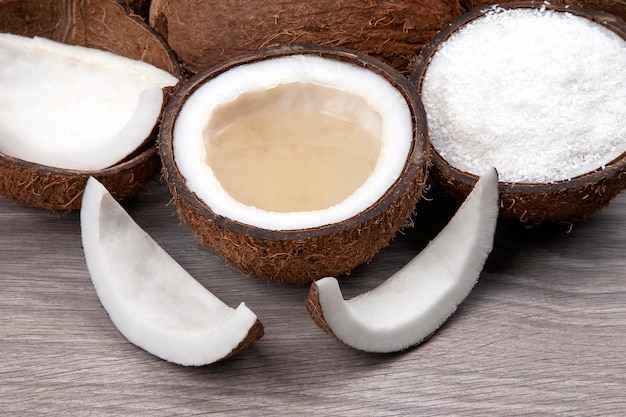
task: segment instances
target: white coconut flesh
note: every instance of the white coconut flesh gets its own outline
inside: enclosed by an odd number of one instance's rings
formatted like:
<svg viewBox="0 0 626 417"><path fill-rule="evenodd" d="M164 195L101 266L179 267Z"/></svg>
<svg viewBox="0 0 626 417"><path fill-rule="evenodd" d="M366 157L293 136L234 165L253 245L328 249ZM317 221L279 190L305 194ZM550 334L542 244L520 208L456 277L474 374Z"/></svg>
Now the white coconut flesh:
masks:
<svg viewBox="0 0 626 417"><path fill-rule="evenodd" d="M159 118L163 102L163 87L175 85L178 81L176 77L147 63L131 59L101 50L65 44L38 37L31 38L5 33L0 35L0 139L0 152L31 162L61 168L79 170L99 170L114 165L136 150L150 135Z"/></svg>
<svg viewBox="0 0 626 417"><path fill-rule="evenodd" d="M173 133L174 159L189 188L215 213L248 225L273 230L288 230L312 228L335 223L351 218L375 203L400 176L411 148L413 134L411 113L404 97L387 79L371 71L345 62L308 55L292 55L237 66L204 83L188 97L177 116Z"/></svg>
<svg viewBox="0 0 626 417"><path fill-rule="evenodd" d="M422 83L421 97L427 114L431 142L436 150L453 166L476 175L489 166L495 166L503 182L545 183L570 179L602 167L626 152L626 41L611 30L589 19L569 13L540 9L502 9L494 5L485 15L465 25L442 43L430 61Z"/></svg>
<svg viewBox="0 0 626 417"><path fill-rule="evenodd" d="M236 309L228 306L198 282L172 258L142 229L97 180L90 176L85 189L81 211L82 242L88 270L100 301L115 326L130 342L158 357L174 363L190 366L206 365L227 357L244 341L257 321L257 316L242 302Z"/></svg>
<svg viewBox="0 0 626 417"><path fill-rule="evenodd" d="M498 176L495 170L489 170L482 176L455 215L441 232L415 258L373 290L345 301L336 278L326 277L311 284L317 287L319 303L324 320L337 338L344 343L357 349L370 352L396 352L418 344L438 329L468 295L476 283L492 248L498 214Z"/></svg>

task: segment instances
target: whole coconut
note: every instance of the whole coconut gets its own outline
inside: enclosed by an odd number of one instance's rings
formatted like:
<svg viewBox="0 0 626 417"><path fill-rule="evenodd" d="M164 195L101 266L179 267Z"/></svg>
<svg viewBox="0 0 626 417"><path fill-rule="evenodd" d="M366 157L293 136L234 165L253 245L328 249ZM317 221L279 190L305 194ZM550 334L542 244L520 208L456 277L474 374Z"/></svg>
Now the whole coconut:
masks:
<svg viewBox="0 0 626 417"><path fill-rule="evenodd" d="M150 11L149 23L164 38L181 60L185 69L195 73L235 56L276 44L305 43L344 47L362 52L373 56L402 72L407 74L411 58L444 26L462 14L464 10L456 0L409 1L333 0L304 1L280 0L255 2L247 1L152 0Z"/></svg>

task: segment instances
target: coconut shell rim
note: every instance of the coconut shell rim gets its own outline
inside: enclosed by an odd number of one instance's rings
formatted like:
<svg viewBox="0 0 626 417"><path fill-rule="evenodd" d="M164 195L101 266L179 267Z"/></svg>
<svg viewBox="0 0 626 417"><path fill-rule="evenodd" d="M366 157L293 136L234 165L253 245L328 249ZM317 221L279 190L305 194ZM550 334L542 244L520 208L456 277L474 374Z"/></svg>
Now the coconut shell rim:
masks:
<svg viewBox="0 0 626 417"><path fill-rule="evenodd" d="M432 58L442 44L460 28L474 20L479 19L494 8L507 10L520 8L543 9L572 14L589 19L607 28L626 40L626 22L618 16L603 11L567 5L562 3L554 4L542 1L519 1L507 3L481 6L472 9L450 23L436 35L415 59L409 79L417 89L420 97L424 75ZM626 151L616 158L602 166L595 169L568 179L563 179L547 182L523 182L499 181L500 192L514 193L521 195L548 193L574 189L615 177L626 170ZM432 143L430 148L432 165L437 167L458 182L473 186L480 175L459 169L451 164L439 153ZM626 189L626 183L620 189Z"/></svg>
<svg viewBox="0 0 626 417"><path fill-rule="evenodd" d="M219 63L192 76L182 84L173 96L165 110L157 143L162 163L164 176L173 193L184 199L195 211L218 226L234 232L264 239L285 241L311 238L328 235L344 230L356 228L371 220L384 211L386 207L404 193L420 175L425 179L430 158L428 137L425 112L414 86L399 71L379 60L361 52L345 48L310 44L291 44L275 45L237 56ZM278 57L302 54L334 59L353 64L372 71L382 76L394 86L404 97L411 113L413 124L413 137L410 151L401 174L393 185L373 204L355 216L343 221L317 227L285 230L274 230L262 228L237 221L216 213L194 193L189 190L173 156L173 130L177 116L187 98L205 82L236 66Z"/></svg>
<svg viewBox="0 0 626 417"><path fill-rule="evenodd" d="M597 183L604 180L612 178L626 171L626 152L620 156L604 166L572 178L550 182L521 182L499 181L499 188L500 192L514 193L522 195L548 193L557 191L572 190L587 185ZM451 165L435 150L431 148L433 165L438 167L448 175L460 182L472 185L478 180L479 175L461 170ZM622 188L626 190L626 182Z"/></svg>
<svg viewBox="0 0 626 417"><path fill-rule="evenodd" d="M4 160L10 165L40 174L49 174L67 177L83 177L87 176L102 177L122 171L136 166L149 159L157 150L150 142L148 147L144 143L144 147L139 152L135 152L132 156L106 168L98 170L79 170L56 167L37 163L14 157L10 155L0 152L0 160Z"/></svg>

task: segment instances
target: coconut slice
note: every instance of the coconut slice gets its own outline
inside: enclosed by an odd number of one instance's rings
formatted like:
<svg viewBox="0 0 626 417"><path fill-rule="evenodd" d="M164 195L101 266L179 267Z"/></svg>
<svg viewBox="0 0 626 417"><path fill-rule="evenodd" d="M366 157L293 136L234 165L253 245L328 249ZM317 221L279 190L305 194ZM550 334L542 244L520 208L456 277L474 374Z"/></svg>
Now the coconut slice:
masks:
<svg viewBox="0 0 626 417"><path fill-rule="evenodd" d="M235 309L228 306L204 287L190 275L155 242L147 233L140 228L108 192L104 186L92 177L88 181L85 189L81 211L82 242L87 266L100 301L116 327L129 341L156 356L168 361L187 366L205 365L227 358L248 346L263 335L263 327L255 314L242 303Z"/></svg>
<svg viewBox="0 0 626 417"><path fill-rule="evenodd" d="M0 60L4 63L0 69L0 106L4 109L0 116L0 151L23 160L56 167L79 170L96 170L106 168L120 161L137 149L150 135L159 118L163 102L162 88L175 85L179 80L170 74L149 64L97 49L69 45L38 37L30 38L3 32L0 36Z"/></svg>
<svg viewBox="0 0 626 417"><path fill-rule="evenodd" d="M405 266L372 291L344 301L337 279L328 276L311 284L307 307L312 318L322 329L342 342L357 349L370 352L396 352L418 344L439 328L467 296L477 281L486 260L492 248L498 213L498 175L493 168L480 177L473 190L448 224L430 244Z"/></svg>

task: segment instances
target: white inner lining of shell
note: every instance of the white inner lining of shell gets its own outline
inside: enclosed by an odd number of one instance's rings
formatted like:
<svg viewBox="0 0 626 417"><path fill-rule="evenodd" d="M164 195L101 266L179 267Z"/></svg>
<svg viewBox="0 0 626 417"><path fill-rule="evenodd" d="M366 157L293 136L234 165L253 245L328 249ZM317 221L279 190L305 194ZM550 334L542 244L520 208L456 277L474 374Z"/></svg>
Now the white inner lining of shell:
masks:
<svg viewBox="0 0 626 417"><path fill-rule="evenodd" d="M188 187L216 213L245 224L273 230L291 230L317 227L349 219L374 204L399 177L403 169L411 147L413 134L412 117L403 95L383 77L370 71L344 62L307 55L293 55L242 65L225 72L204 84L188 97L179 114L173 131L174 157ZM297 210L264 209L240 202L225 190L207 161L211 159L211 146L206 147L205 138L207 131L219 130L222 123L214 118L216 112L234 120L233 111L223 111L226 106L232 106L235 101L250 95L252 91L264 109L271 108L279 114L295 110L314 111L354 123L369 131L380 140L380 152L370 173L359 186L344 199L326 208ZM247 113L260 114L247 100L242 100L248 110L239 113L244 118Z"/></svg>

